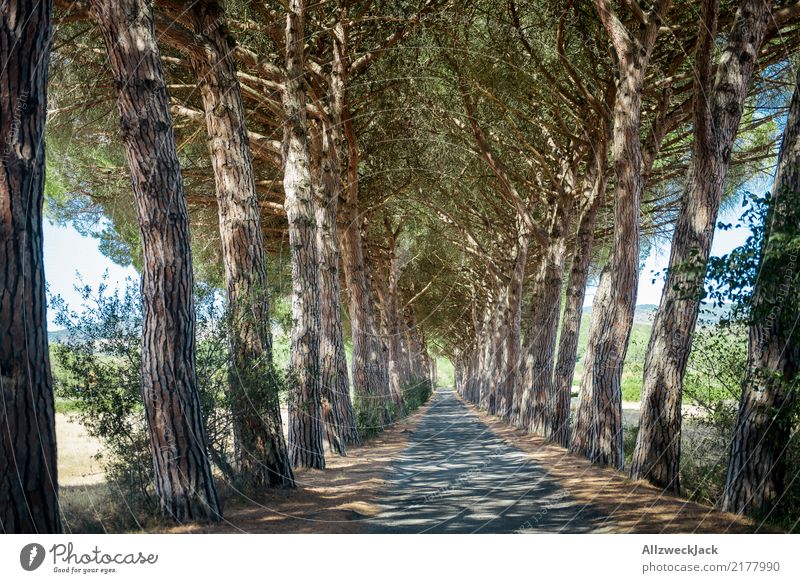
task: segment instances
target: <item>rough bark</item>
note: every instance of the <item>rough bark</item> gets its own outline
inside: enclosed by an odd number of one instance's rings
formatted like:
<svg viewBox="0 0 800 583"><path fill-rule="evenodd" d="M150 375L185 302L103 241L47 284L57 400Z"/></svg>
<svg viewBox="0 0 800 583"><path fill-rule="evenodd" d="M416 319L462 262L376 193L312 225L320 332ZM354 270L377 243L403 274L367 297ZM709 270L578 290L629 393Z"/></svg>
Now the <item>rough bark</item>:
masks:
<svg viewBox="0 0 800 583"><path fill-rule="evenodd" d="M582 381L578 399L578 404L570 447L571 451L582 453L591 459L609 459L618 465L623 458L621 435L622 435L622 416L621 399L612 399L605 393L592 389L592 385L588 385ZM611 296L611 265L610 260L603 269L593 303L593 311L607 309ZM587 346L585 357L587 368L584 372L584 376L598 373L588 368L588 363L598 362L595 353L598 344L590 342ZM604 324L602 320L592 317L589 338L596 337L598 333L595 328ZM597 371L602 374L603 370Z"/></svg>
<svg viewBox="0 0 800 583"><path fill-rule="evenodd" d="M523 403L520 421L521 426L534 434L551 436L553 432L550 426L550 407L553 394L552 378L555 361L555 352L563 282L568 214L561 204L554 216L549 243L543 255L539 273L533 287L532 306L527 336L530 340L526 342L527 346L524 390L528 395L522 398Z"/></svg>
<svg viewBox="0 0 800 583"><path fill-rule="evenodd" d="M529 242L527 235L519 224L518 229L519 233L516 246L512 273L506 288L504 302L502 309L503 324L499 327L502 334L501 340L498 377L493 382L497 386L498 400L496 413L506 419L512 419L514 412L515 393L519 385L518 380L522 356L521 336L522 320L522 299L525 268L527 263Z"/></svg>
<svg viewBox="0 0 800 583"><path fill-rule="evenodd" d="M289 454L293 465L321 469L325 467L323 440L320 381L320 317L317 248L317 228L315 218L310 156L308 143L303 63L305 8L303 0L290 0L286 20L286 81L283 93L284 113L283 149L285 206L288 220L292 273L292 321L289 381Z"/></svg>
<svg viewBox="0 0 800 583"><path fill-rule="evenodd" d="M619 78L613 113L613 127L611 149L615 173L614 238L611 258L607 274L607 291L601 301L595 300L591 329L588 343L586 366L580 389L591 403L591 417L578 415L574 433L582 436L570 448L597 463L619 467L624 466L621 414L621 374L632 326L637 293L640 243L639 234L640 205L643 188L641 130L641 100L646 71L662 19L671 2L662 0L650 11L647 24L641 27L638 38L633 39L617 17L610 13L605 0L595 0L599 15L614 47L618 59Z"/></svg>
<svg viewBox="0 0 800 583"><path fill-rule="evenodd" d="M763 0L744 0L739 7L726 47L722 54L712 89L710 81L712 68L713 33L704 35L706 47L698 48L697 79L695 83L694 142L692 161L672 242L668 275L654 323L645 362L640 427L631 468L632 477L646 479L663 488L674 491L679 490L679 474L682 385L697 320L705 273L724 185L733 147L756 61L770 18L770 2ZM716 2L705 3L702 31L715 29Z"/></svg>
<svg viewBox="0 0 800 583"><path fill-rule="evenodd" d="M569 445L569 420L571 396L585 295L592 253L596 220L605 189L605 154L603 154L601 171L594 180L593 190L580 217L574 247L565 296L565 305L561 325L558 350L558 357L554 372L553 385L554 395L552 411L553 425L557 432L556 442L566 447Z"/></svg>
<svg viewBox="0 0 800 583"><path fill-rule="evenodd" d="M9 534L34 533L58 533L61 529L58 501L54 401L46 328L46 306L42 238L42 213L45 178L45 150L44 135L47 106L47 76L51 41L52 3L15 0L4 4L0 12L0 145L2 149L2 171L0 175L0 390L2 397L0 416L0 532Z"/></svg>
<svg viewBox="0 0 800 583"><path fill-rule="evenodd" d="M547 257L548 262L546 283L548 291L547 310L543 316L540 339L537 345L538 350L533 360L535 371L539 372L542 380L540 386L546 397L545 419L543 425L543 432L546 439L566 447L568 443L568 429L570 398L569 392L559 391L554 383L554 372L556 361L556 343L561 306L567 242L566 232L557 233L552 250ZM569 218L565 217L563 227L564 232L568 230Z"/></svg>
<svg viewBox="0 0 800 583"><path fill-rule="evenodd" d="M352 341L352 380L357 408L374 430L381 430L384 423L388 422L389 382L381 345L373 293L365 262L364 244L361 233L361 216L358 206L358 193L359 185L358 166L359 158L357 141L350 116L346 93L347 41L343 25L339 22L335 28L334 57L334 68L339 71L340 82L334 90L331 106L342 121L343 139L335 141L340 152L346 147L347 194L340 216L342 222L339 229L343 269L350 298L349 312Z"/></svg>
<svg viewBox="0 0 800 583"><path fill-rule="evenodd" d="M220 506L208 459L195 370L195 322L192 263L188 215L163 70L154 33L151 2L143 0L92 0L92 11L104 39L116 89L121 131L129 165L141 235L143 262L141 284L143 308L142 373L145 409L153 454L156 488L162 513L178 522L201 519L216 520L220 518Z"/></svg>
<svg viewBox="0 0 800 583"><path fill-rule="evenodd" d="M797 239L800 191L800 74L796 84L785 129L766 227L759 274L753 291L754 321L749 330L748 363L737 420L732 442L722 506L725 511L766 514L783 494L786 486L786 450L792 437L800 356L800 333L797 329L800 278L797 274L798 254L796 246L787 252L789 241Z"/></svg>
<svg viewBox="0 0 800 583"><path fill-rule="evenodd" d="M337 217L338 199L342 190L339 162L336 149L333 144L333 130L325 123L318 133L318 147L319 161L317 171L318 180L315 189L315 211L318 230L317 245L320 264L319 282L320 286L320 358L323 417L327 439L333 450L342 455L346 455L346 445L359 443L349 386L349 381L341 318L341 295L339 269L339 246L337 230Z"/></svg>
<svg viewBox="0 0 800 583"><path fill-rule="evenodd" d="M416 379L424 379L424 357L422 351L422 346L420 340L416 315L416 311L413 305L406 305L403 311L403 324L406 339L405 343L408 354L409 366L410 374Z"/></svg>
<svg viewBox="0 0 800 583"><path fill-rule="evenodd" d="M255 486L294 486L294 480L283 433L280 406L272 359L269 301L265 250L251 156L239 85L223 6L217 0L204 0L193 5L191 17L195 32L203 42L189 57L197 79L204 107L209 149L215 180L220 234L230 316L231 368L229 382L238 470L245 480Z"/></svg>
<svg viewBox="0 0 800 583"><path fill-rule="evenodd" d="M390 392L392 400L396 406L401 407L403 402L403 391L408 380L408 373L404 361L403 339L405 335L401 325L399 278L400 274L399 259L397 255L397 240L401 227L394 228L386 218L385 222L386 236L386 269L381 283L376 284L375 288L380 299L382 336L386 349L386 361Z"/></svg>

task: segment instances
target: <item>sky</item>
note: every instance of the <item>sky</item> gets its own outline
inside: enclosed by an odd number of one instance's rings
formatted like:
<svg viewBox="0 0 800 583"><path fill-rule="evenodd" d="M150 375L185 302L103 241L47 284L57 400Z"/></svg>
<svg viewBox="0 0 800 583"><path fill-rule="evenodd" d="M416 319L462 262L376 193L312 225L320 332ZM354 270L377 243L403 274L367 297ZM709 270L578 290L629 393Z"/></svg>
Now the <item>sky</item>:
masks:
<svg viewBox="0 0 800 583"><path fill-rule="evenodd" d="M659 304L664 284L663 271L668 265L669 261L670 249L669 245L663 245L653 249L646 261L640 276L637 299L637 304ZM716 229L711 254L718 256L726 254L744 242L750 234L750 230L746 228L726 230ZM718 221L736 225L743 210L740 203L725 213L720 213ZM655 273L660 274L652 284Z"/></svg>
<svg viewBox="0 0 800 583"><path fill-rule="evenodd" d="M133 267L122 268L100 253L98 239L83 236L72 226L63 227L52 224L45 220L43 237L44 241L44 256L45 276L51 296L61 295L72 309L76 309L80 306L81 300L80 295L73 289L78 280L76 274L80 273L83 282L95 288L102 280L104 272L108 271L108 284L111 289L118 287L122 288L126 277L131 276L138 282L138 274ZM54 313L48 309L48 331L58 330L53 321Z"/></svg>

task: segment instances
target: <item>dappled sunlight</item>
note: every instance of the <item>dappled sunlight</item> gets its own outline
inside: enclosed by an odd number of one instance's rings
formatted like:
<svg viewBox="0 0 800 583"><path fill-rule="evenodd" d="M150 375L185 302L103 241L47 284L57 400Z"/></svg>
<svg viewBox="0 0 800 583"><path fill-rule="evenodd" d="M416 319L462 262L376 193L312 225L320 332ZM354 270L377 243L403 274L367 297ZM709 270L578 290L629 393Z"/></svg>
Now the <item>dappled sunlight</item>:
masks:
<svg viewBox="0 0 800 583"><path fill-rule="evenodd" d="M589 505L605 517L598 526L604 532L627 533L743 533L755 531L756 527L752 521L743 517L719 511L669 494L645 482L628 479L625 474L610 468L594 465L584 458L576 455L496 419L470 405L465 403L494 433L510 442L525 452L528 457L546 467L550 476L568 492L570 496L581 504Z"/></svg>

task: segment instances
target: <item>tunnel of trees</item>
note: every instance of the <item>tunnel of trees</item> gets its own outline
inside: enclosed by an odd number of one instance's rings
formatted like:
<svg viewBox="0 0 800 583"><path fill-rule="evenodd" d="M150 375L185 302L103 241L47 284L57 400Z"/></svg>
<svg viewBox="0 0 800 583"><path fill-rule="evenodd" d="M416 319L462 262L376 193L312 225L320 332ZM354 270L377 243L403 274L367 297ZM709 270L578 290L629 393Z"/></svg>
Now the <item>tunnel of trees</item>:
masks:
<svg viewBox="0 0 800 583"><path fill-rule="evenodd" d="M119 423L141 442L138 474L161 516L176 522L221 520L220 479L251 489L295 488L295 468L325 469L326 457L346 454L426 400L437 377L437 361L453 363L455 391L469 403L598 464L611 466L674 493L682 492L682 417L700 341L708 348L703 312L711 307L726 314L713 327L740 338L744 356L723 400L730 413L719 507L738 514L768 514L796 484L799 363L800 135L800 3L778 0L342 0L321 2L222 0L11 0L2 4L0 259L0 532L57 532L61 529L56 464L54 369L69 369L66 392L101 383L90 349L110 340L109 330L83 329L73 343L48 348L42 221L70 222L99 239L102 251L119 264L135 266L142 279L123 305L137 311L135 370L119 407L143 413L140 431ZM658 245L670 245L669 262L641 368L641 418L626 450L622 405L628 355L644 261ZM724 257L710 252L721 213L745 200L752 237ZM223 373L220 392L208 392L207 344L216 334ZM280 359L273 340L278 321L288 329L288 357ZM202 311L222 307L221 327L209 333ZM582 324L587 293L593 293L590 319ZM743 193L758 182L766 195Z"/></svg>

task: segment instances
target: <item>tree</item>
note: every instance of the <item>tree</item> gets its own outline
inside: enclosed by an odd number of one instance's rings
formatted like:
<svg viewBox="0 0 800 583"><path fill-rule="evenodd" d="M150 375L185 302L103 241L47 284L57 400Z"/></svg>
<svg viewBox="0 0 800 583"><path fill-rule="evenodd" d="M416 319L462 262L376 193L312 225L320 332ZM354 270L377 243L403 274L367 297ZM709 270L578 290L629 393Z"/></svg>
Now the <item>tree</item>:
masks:
<svg viewBox="0 0 800 583"><path fill-rule="evenodd" d="M630 31L611 10L605 0L595 0L595 7L610 40L618 61L619 80L614 105L611 150L615 168L614 201L614 238L611 258L606 272L607 282L598 289L593 308L592 324L587 349L587 363L581 386L582 394L571 449L584 455L594 462L620 467L624 466L621 403L621 373L632 326L638 282L640 230L639 221L641 198L644 186L642 178L641 115L641 102L646 73L661 23L671 4L671 0L658 0L647 13L637 14L636 31Z"/></svg>
<svg viewBox="0 0 800 583"><path fill-rule="evenodd" d="M215 0L204 0L194 3L189 15L199 44L190 50L190 61L199 86L204 108L210 156L215 178L220 235L230 317L231 370L230 389L238 468L245 480L256 486L294 486L294 479L283 434L277 385L273 362L266 261L259 207L246 124L224 7Z"/></svg>
<svg viewBox="0 0 800 583"><path fill-rule="evenodd" d="M286 20L286 79L283 97L285 115L283 146L285 206L289 225L289 242L291 249L292 275L292 322L290 364L289 437L289 453L293 465L323 469L325 465L322 435L320 379L320 323L317 242L317 227L315 219L310 157L307 137L306 102L303 63L303 52L305 28L305 5L303 0L290 0Z"/></svg>
<svg viewBox="0 0 800 583"><path fill-rule="evenodd" d="M189 520L219 520L221 509L208 458L195 372L195 327L192 262L188 215L181 171L178 159L163 68L155 37L150 0L92 0L92 11L105 43L116 90L121 132L127 155L141 235L143 320L142 369L144 400L152 451L160 510L166 516L178 522Z"/></svg>
<svg viewBox="0 0 800 583"><path fill-rule="evenodd" d="M770 2L763 0L743 0L739 7L712 84L714 43L718 9L716 0L707 0L703 4L695 68L694 101L694 141L691 166L672 240L669 269L648 347L645 364L640 425L631 471L632 478L643 478L671 491L679 491L679 472L682 386L703 291L703 282L726 177L746 98L761 46L770 22Z"/></svg>
<svg viewBox="0 0 800 583"><path fill-rule="evenodd" d="M800 107L800 75L798 75L791 102L772 191L764 218L763 237L752 289L747 365L737 420L732 441L722 506L724 510L740 513L764 513L781 498L786 486L786 466L785 455L797 417L798 365L800 361L800 333L797 328L800 305L800 277L797 270L800 251Z"/></svg>
<svg viewBox="0 0 800 583"><path fill-rule="evenodd" d="M318 229L318 251L321 268L320 275L320 308L321 326L320 357L323 410L328 440L339 453L345 454L346 445L360 443L351 395L341 316L341 293L339 225L339 198L345 195L342 177L343 162L340 158L344 141L341 117L345 93L344 82L346 75L340 46L332 39L332 56L326 95L330 120L320 121L316 139L317 180L315 189L316 205L315 210Z"/></svg>
<svg viewBox="0 0 800 583"><path fill-rule="evenodd" d="M0 252L3 267L0 271L0 380L3 397L3 410L0 419L0 533L59 533L61 528L58 500L54 399L48 348L42 237L42 212L45 182L45 150L44 133L47 108L47 87L52 27L52 1L32 2L13 0L0 7L0 77L0 146L2 150L2 171L0 177Z"/></svg>

